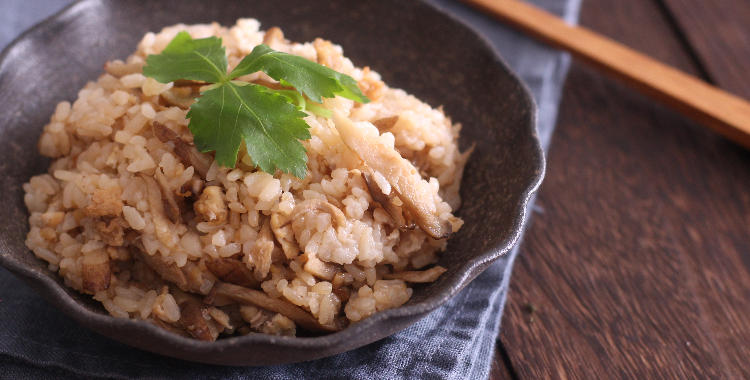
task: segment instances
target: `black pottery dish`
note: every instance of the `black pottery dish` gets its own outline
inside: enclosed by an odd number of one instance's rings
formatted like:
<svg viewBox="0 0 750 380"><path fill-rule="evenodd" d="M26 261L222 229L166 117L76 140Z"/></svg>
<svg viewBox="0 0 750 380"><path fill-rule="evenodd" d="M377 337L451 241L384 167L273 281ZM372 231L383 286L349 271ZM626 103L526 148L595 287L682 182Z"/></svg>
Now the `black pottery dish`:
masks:
<svg viewBox="0 0 750 380"><path fill-rule="evenodd" d="M0 56L0 177L3 181L0 196L8 202L0 210L0 263L32 286L51 303L89 329L140 349L192 361L229 365L266 365L310 360L344 352L369 344L408 327L455 295L494 261L508 252L517 242L527 217L525 207L542 180L545 163L535 129L535 105L526 89L485 40L468 27L430 5L419 1L278 0L274 1L188 0L138 1L84 0L76 3L23 34ZM264 28L280 26L290 40L309 41L318 36L342 45L346 54L358 66L367 65L379 72L390 86L404 89L433 106L442 105L454 121L462 123L461 148L466 149L476 142L476 148L466 168L461 191L463 203L457 214L466 221L462 229L452 237L438 264L449 270L434 283L416 286L412 298L402 307L380 312L337 333L315 337L287 337L253 334L207 342L177 336L146 322L112 317L95 300L70 288L23 244L28 230L28 213L24 205L22 184L48 168L49 160L38 154L37 139L59 100L74 100L78 91L87 81L97 79L106 60L127 58L144 33L178 23L194 24L214 21L231 26L241 17L257 18Z"/></svg>

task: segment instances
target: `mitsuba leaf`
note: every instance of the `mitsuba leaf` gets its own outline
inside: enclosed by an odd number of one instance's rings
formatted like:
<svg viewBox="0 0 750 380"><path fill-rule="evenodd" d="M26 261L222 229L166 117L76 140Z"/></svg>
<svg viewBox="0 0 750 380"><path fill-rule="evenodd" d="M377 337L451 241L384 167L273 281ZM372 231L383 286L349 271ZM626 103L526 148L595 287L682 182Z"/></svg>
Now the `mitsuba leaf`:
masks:
<svg viewBox="0 0 750 380"><path fill-rule="evenodd" d="M182 31L171 41L161 54L148 56L143 71L144 75L153 78L162 83L166 83L181 79L218 83L226 80L227 62L226 52L219 38L213 37L201 39L193 39L187 32Z"/></svg>
<svg viewBox="0 0 750 380"><path fill-rule="evenodd" d="M289 84L315 102L321 103L323 98L332 98L338 95L364 104L370 101L360 90L355 80L351 77L301 57L273 50L266 45L262 44L255 47L250 55L246 56L228 76L232 79L259 71L263 71L271 77L282 82Z"/></svg>
<svg viewBox="0 0 750 380"><path fill-rule="evenodd" d="M179 80L203 81L210 85L190 108L187 116L196 147L202 152L215 151L215 159L221 166L234 167L242 143L252 161L262 170L272 174L279 170L290 173L300 178L305 177L307 156L305 149L300 140L310 139L309 127L304 120L306 110L324 117L330 117L332 112L320 105L322 99L340 96L363 103L370 102L362 93L353 78L300 57L272 50L266 45L258 45L231 73L227 75L227 57L220 38L194 39L185 31L179 33L160 54L148 56L142 74L163 83ZM272 90L260 85L232 80L238 77L261 70L284 85L296 90ZM303 95L313 101L306 101Z"/></svg>
<svg viewBox="0 0 750 380"><path fill-rule="evenodd" d="M242 86L229 82L202 93L201 97L192 106L186 117L190 118L189 127L194 136L196 147L202 151L216 151L216 160L223 166L234 167L240 145L245 140L247 151L255 164L264 171L272 174L278 169L303 179L306 173L306 150L299 140L310 139L307 123L302 119L306 114L300 111L284 97L274 93L263 86L251 84Z"/></svg>

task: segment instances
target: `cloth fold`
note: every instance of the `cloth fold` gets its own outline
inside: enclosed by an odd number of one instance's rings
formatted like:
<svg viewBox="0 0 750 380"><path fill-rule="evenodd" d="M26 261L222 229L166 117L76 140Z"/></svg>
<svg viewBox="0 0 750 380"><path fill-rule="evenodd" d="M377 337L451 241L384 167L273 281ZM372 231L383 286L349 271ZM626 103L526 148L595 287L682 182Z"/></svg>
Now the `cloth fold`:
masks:
<svg viewBox="0 0 750 380"><path fill-rule="evenodd" d="M506 256L498 260L453 299L414 325L397 334L359 349L331 357L304 363L263 367L226 367L198 364L159 356L128 347L85 329L50 306L22 282L4 269L0 269L0 364L4 377L13 378L63 377L108 378L165 378L169 377L294 379L300 378L343 379L400 379L432 378L449 379L477 379L488 378L513 264L519 252L517 247ZM546 47L502 25L493 19L452 0L427 0L433 4L448 11L488 38L503 57L528 86L538 104L538 126L540 139L546 150L553 131L565 76L569 65L568 55ZM67 4L69 0L4 0L4 12L0 12L0 48L4 46L24 30ZM529 1L563 17L570 23L576 23L581 0L533 0Z"/></svg>

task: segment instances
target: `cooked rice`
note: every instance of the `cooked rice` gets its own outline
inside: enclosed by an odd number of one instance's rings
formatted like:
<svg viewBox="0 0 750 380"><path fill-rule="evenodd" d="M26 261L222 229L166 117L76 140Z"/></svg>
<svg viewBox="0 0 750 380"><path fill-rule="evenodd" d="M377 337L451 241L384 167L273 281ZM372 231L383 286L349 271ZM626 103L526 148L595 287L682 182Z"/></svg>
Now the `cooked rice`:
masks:
<svg viewBox="0 0 750 380"><path fill-rule="evenodd" d="M366 183L362 161L345 145L331 120L312 115L306 118L313 138L304 142L308 156L308 173L303 180L278 172L274 176L249 167L244 155L235 169L219 167L211 155L194 152L187 159L181 145L191 146L192 140L185 117L191 89L172 84L162 84L141 75L146 55L159 53L178 32L185 29L195 38L221 36L232 68L259 43L310 59L354 77L372 102L362 105L342 98L326 99L323 106L346 116L415 165L424 182L425 198L441 221L457 231L464 222L452 214L460 202L458 191L466 154L460 154L456 143L460 127L438 110L399 89L388 88L374 70L357 68L343 55L341 47L320 39L306 43L289 43L278 28L260 32L256 19L241 19L231 28L212 25L176 25L144 36L136 52L125 61L109 61L98 81L87 83L74 103L60 102L39 140L40 153L54 159L47 174L35 175L24 186L26 204L30 213L27 246L72 288L93 295L112 316L148 320L176 333L210 341L221 335L255 333L294 335L298 329L333 331L408 301L413 290L405 280L416 282L433 281L445 270L433 267L447 240L432 238L419 228L406 229L372 196L370 186L383 195L393 194L384 173L370 172L371 183ZM238 293L216 291L224 281L243 286ZM257 73L240 79L275 83L263 73Z"/></svg>

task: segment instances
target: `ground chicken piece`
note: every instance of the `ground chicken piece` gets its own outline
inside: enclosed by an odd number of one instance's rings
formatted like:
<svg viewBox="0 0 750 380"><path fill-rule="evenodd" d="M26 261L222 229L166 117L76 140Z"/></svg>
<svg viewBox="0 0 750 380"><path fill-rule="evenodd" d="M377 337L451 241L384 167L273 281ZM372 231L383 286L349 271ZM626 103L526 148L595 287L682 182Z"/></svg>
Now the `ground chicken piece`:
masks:
<svg viewBox="0 0 750 380"><path fill-rule="evenodd" d="M330 41L319 38L316 38L313 43L315 49L317 54L317 62L322 65L326 66L334 70L340 70L342 57L341 53L336 50L334 46Z"/></svg>
<svg viewBox="0 0 750 380"><path fill-rule="evenodd" d="M385 85L384 82L373 77L370 73L370 68L366 66L363 70L363 75L362 79L357 82L358 86L363 93L372 101L376 101L380 99L384 94Z"/></svg>
<svg viewBox="0 0 750 380"><path fill-rule="evenodd" d="M268 276L268 275L272 261L272 255L274 247L275 247L269 224L270 223L265 223L261 229L260 232L251 249L249 257L254 265L254 274L256 279L261 280Z"/></svg>
<svg viewBox="0 0 750 380"><path fill-rule="evenodd" d="M222 224L226 220L228 212L223 198L223 194L221 188L217 186L208 186L203 191L198 201L195 202L194 209L197 214L205 221L215 225Z"/></svg>
<svg viewBox="0 0 750 380"><path fill-rule="evenodd" d="M100 189L96 189L91 197L91 201L85 209L85 213L89 216L117 216L122 212L123 204L121 199L122 191L119 187L110 187L112 188Z"/></svg>
<svg viewBox="0 0 750 380"><path fill-rule="evenodd" d="M108 221L100 220L96 222L95 227L99 233L104 243L110 246L119 247L123 245L124 241L124 232L122 220L119 217Z"/></svg>

